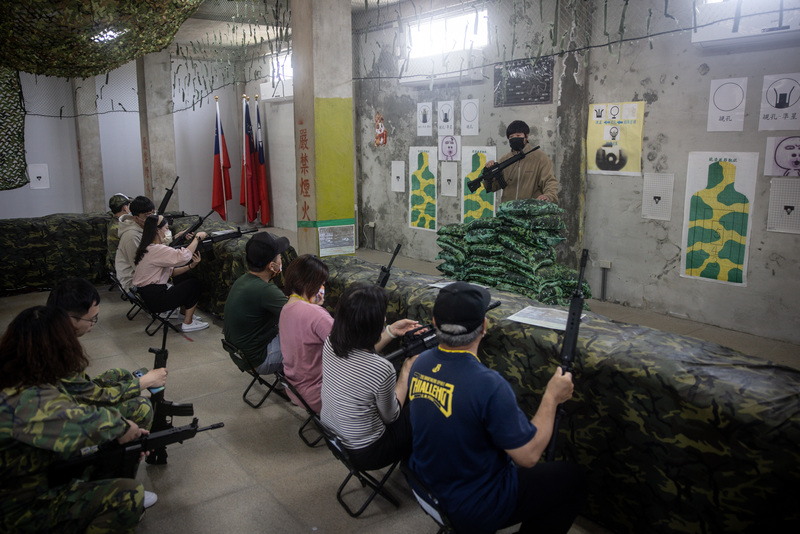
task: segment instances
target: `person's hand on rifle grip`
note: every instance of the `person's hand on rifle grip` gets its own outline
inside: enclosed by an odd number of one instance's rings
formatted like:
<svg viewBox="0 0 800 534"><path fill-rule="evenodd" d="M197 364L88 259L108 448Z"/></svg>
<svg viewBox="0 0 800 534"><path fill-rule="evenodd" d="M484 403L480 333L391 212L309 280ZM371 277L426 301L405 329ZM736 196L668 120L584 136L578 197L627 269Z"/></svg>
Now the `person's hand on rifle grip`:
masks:
<svg viewBox="0 0 800 534"><path fill-rule="evenodd" d="M133 421L126 419L128 427L125 433L116 440L121 444L124 444L130 442L143 436L149 435L149 431L145 429L141 428Z"/></svg>
<svg viewBox="0 0 800 534"><path fill-rule="evenodd" d="M498 164L497 163L495 160L490 160L485 163L485 166L486 168L490 168Z"/></svg>
<svg viewBox="0 0 800 534"><path fill-rule="evenodd" d="M167 374L167 369L165 368L151 369L149 372L139 378L140 391L146 389L153 387L161 387L165 385Z"/></svg>
<svg viewBox="0 0 800 534"><path fill-rule="evenodd" d="M561 404L572 398L574 387L572 380L572 373L570 372L565 373L561 367L558 367L556 371L549 381L545 391L545 395L551 394L556 404Z"/></svg>
<svg viewBox="0 0 800 534"><path fill-rule="evenodd" d="M417 321L409 319L401 319L390 325L389 326L390 333L396 337L399 337L403 335L407 332L420 327L421 326Z"/></svg>
<svg viewBox="0 0 800 534"><path fill-rule="evenodd" d="M192 268L201 262L202 259L199 251L195 251L192 256L192 260L191 265L192 263Z"/></svg>
<svg viewBox="0 0 800 534"><path fill-rule="evenodd" d="M175 234L174 239L180 242L180 241L182 235L186 234L185 240L186 238L186 242L190 242L193 238L193 234L191 233L187 233L188 228L183 230Z"/></svg>

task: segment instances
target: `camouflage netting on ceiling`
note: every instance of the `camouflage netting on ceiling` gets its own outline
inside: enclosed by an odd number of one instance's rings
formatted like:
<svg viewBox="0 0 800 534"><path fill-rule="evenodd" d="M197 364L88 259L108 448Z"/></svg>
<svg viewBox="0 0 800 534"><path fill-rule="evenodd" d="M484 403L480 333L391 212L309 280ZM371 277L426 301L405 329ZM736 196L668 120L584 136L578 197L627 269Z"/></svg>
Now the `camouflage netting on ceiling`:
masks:
<svg viewBox="0 0 800 534"><path fill-rule="evenodd" d="M17 71L8 68L0 67L0 121L0 190L7 190L21 187L28 183L24 145L24 123L25 115L22 102L19 78Z"/></svg>
<svg viewBox="0 0 800 534"><path fill-rule="evenodd" d="M203 0L186 0L179 2L172 0L99 0L67 2L54 0L29 0L25 2L4 2L0 22L0 33L4 38L4 45L0 50L0 64L25 72L62 77L88 77L108 72L144 54L159 51L170 44L182 23L197 10Z"/></svg>
<svg viewBox="0 0 800 534"><path fill-rule="evenodd" d="M497 217L476 219L464 224L447 225L439 229L437 243L442 249L436 258L445 261L436 268L451 278L472 282L516 293L546 304L568 306L577 284L577 274L575 270L556 263L556 254L553 247L564 239L560 234L565 227L562 217L563 209L552 203L535 199L506 202L498 208ZM581 287L586 298L591 298L590 287L585 281Z"/></svg>

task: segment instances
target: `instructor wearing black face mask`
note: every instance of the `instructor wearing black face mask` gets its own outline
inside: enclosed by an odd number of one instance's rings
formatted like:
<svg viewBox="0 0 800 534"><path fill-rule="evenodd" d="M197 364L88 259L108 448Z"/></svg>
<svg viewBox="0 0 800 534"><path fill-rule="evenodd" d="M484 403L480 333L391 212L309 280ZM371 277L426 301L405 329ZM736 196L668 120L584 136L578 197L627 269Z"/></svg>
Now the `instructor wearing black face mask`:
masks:
<svg viewBox="0 0 800 534"><path fill-rule="evenodd" d="M503 170L503 175L507 184L502 193L501 203L512 200L533 198L558 203L558 183L554 175L552 160L541 150L535 150ZM528 136L531 130L526 123L518 119L509 124L506 133L512 151L502 157L500 163L522 151L529 152L531 148L528 143ZM496 180L491 183L491 192L501 188ZM492 167L499 162L489 161L485 167Z"/></svg>

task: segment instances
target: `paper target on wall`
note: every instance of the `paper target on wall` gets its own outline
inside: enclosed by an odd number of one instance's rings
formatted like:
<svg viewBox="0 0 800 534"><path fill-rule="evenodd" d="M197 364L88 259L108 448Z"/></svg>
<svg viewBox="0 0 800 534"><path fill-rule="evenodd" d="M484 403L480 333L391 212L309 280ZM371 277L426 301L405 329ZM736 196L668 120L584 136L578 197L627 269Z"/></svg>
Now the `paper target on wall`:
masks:
<svg viewBox="0 0 800 534"><path fill-rule="evenodd" d="M454 112L454 101L443 101L437 103L438 119L438 123L437 127L439 136L447 134L453 134L455 131L454 125L455 121Z"/></svg>
<svg viewBox="0 0 800 534"><path fill-rule="evenodd" d="M417 136L432 136L432 131L433 118L432 113L432 102L417 103Z"/></svg>
<svg viewBox="0 0 800 534"><path fill-rule="evenodd" d="M767 226L768 231L800 234L800 179L794 178L773 178L771 182L769 208Z"/></svg>
<svg viewBox="0 0 800 534"><path fill-rule="evenodd" d="M479 135L479 99L469 99L461 101L461 136L472 136Z"/></svg>
<svg viewBox="0 0 800 534"><path fill-rule="evenodd" d="M743 131L745 111L745 101L747 86L747 78L733 78L733 79L711 80L707 124L707 131Z"/></svg>
<svg viewBox="0 0 800 534"><path fill-rule="evenodd" d="M759 125L759 130L800 130L800 73L767 76L764 77Z"/></svg>

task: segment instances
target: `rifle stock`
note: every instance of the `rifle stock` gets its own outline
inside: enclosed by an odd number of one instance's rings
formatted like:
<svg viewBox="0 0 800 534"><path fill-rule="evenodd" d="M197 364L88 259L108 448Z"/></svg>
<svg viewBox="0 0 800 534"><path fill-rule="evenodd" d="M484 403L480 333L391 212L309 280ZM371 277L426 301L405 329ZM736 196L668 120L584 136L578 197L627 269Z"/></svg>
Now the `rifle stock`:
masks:
<svg viewBox="0 0 800 534"><path fill-rule="evenodd" d="M566 328L560 354L561 362L561 367L564 373L572 372L584 300L582 289L583 278L588 257L588 250L583 248L581 259L577 287L571 299ZM547 450L546 461L553 461L555 457L555 450L560 423L565 413L563 402L558 406L555 418L553 432Z"/></svg>
<svg viewBox="0 0 800 534"><path fill-rule="evenodd" d="M88 480L97 480L111 478L135 478L141 454L163 448L174 443L181 443L186 440L194 438L197 433L218 428L225 426L222 422L205 427L199 428L198 419L194 418L191 424L179 427L174 427L147 435L122 445L115 441L91 448L84 455L52 464L48 470L48 476L51 487L65 484L73 479L88 476Z"/></svg>
<svg viewBox="0 0 800 534"><path fill-rule="evenodd" d="M215 235L210 236L200 242L198 248L201 252L212 249L214 244L228 240L240 237L245 234L258 232L256 228L242 230L241 228L237 228L237 230L233 230Z"/></svg>
<svg viewBox="0 0 800 534"><path fill-rule="evenodd" d="M179 176L177 176L171 188L167 188L165 195L157 211L157 215L163 215L165 212L168 204L171 198L174 189L179 179Z"/></svg>

